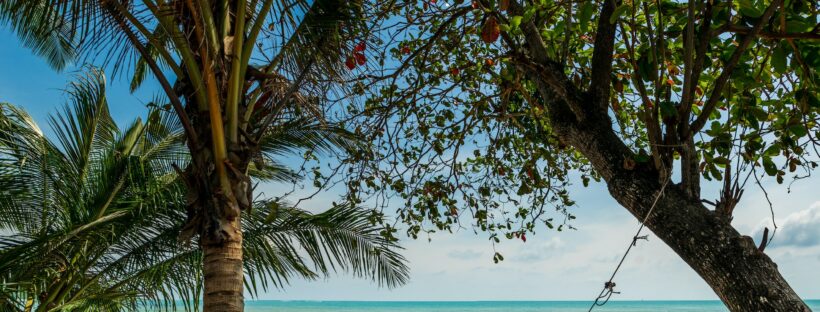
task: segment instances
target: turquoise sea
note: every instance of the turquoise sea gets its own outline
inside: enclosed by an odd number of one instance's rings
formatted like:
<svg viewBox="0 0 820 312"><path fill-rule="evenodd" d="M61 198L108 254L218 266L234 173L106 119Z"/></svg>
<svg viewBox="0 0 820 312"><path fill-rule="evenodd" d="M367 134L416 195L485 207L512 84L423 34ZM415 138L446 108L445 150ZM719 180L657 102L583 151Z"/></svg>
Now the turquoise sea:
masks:
<svg viewBox="0 0 820 312"><path fill-rule="evenodd" d="M348 312L360 311L367 312L547 312L581 312L588 311L591 302L581 301L480 301L458 302L425 302L421 301L403 302L344 301L343 301L248 301L246 305L246 312ZM718 301L611 301L603 306L597 307L592 311L625 312L708 312L729 311ZM820 300L809 300L808 303L813 311L820 311Z"/></svg>

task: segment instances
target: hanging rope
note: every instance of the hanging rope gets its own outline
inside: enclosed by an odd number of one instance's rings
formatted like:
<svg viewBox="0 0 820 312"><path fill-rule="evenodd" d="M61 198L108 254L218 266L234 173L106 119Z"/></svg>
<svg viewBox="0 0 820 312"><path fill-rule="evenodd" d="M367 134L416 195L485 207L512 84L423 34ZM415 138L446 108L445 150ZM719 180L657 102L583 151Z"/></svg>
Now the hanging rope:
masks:
<svg viewBox="0 0 820 312"><path fill-rule="evenodd" d="M652 213L660 197L663 195L665 188L671 179L670 177L664 183L659 191L646 215L642 221L637 231L611 276L608 281L604 283L603 289L588 310L590 312L597 306L603 306L609 301L613 294L620 294L614 290L616 285L613 281L614 278L623 264L632 247L636 246L638 240L648 240L648 235L640 235L644 227L646 222Z"/></svg>

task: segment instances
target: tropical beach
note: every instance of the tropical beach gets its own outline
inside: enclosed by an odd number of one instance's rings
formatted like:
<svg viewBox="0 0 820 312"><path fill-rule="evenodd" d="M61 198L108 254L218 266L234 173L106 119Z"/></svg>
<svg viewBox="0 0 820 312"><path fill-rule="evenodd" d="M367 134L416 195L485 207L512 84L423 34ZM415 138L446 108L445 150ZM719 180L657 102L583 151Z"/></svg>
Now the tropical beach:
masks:
<svg viewBox="0 0 820 312"><path fill-rule="evenodd" d="M820 311L820 199L815 191L820 141L820 19L817 5L806 1L571 1L462 0L448 1L148 0L142 1L8 0L0 2L0 249L0 311L205 311L210 312L455 311Z"/></svg>

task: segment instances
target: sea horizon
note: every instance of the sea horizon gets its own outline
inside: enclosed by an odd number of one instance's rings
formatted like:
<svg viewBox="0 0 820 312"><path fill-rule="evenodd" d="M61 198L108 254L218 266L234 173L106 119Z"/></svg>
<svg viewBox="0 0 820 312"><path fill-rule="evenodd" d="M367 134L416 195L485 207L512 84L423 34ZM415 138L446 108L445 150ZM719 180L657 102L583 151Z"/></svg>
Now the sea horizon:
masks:
<svg viewBox="0 0 820 312"><path fill-rule="evenodd" d="M245 311L250 312L266 312L270 311L285 312L351 312L355 311L378 312L494 312L540 312L544 311L565 312L588 311L593 302L589 300L431 300L407 300L403 301L389 300L372 300L368 301L354 300L272 300L247 300ZM651 311L664 312L709 312L728 311L721 301L717 300L611 300L606 305L594 307L593 311L625 312L630 311L647 312ZM812 309L820 311L820 299L804 300Z"/></svg>

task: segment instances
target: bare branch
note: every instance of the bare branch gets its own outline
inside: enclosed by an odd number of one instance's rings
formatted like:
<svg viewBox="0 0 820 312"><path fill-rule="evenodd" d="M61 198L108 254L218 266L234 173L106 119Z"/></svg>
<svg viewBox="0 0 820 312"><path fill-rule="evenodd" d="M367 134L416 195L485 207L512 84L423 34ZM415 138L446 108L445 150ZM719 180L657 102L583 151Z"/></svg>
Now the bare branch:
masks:
<svg viewBox="0 0 820 312"><path fill-rule="evenodd" d="M591 63L592 69L591 79L589 88L591 97L594 104L594 108L602 112L606 112L610 95L611 85L611 75L615 36L616 31L618 24L614 23L610 23L610 19L616 7L616 0L603 0L597 27L597 32L595 36L594 50Z"/></svg>

